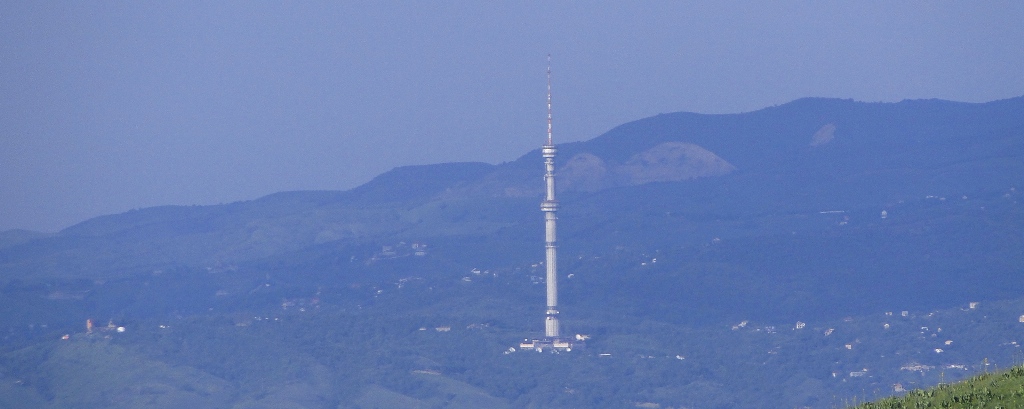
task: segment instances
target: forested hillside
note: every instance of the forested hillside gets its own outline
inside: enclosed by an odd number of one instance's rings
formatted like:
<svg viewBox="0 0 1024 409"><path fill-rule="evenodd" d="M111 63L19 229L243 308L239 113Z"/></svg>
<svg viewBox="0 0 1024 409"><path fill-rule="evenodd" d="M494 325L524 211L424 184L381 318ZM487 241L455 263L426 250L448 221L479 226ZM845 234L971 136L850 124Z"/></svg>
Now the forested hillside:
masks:
<svg viewBox="0 0 1024 409"><path fill-rule="evenodd" d="M1007 371L998 373L980 375L956 384L943 384L927 390L915 390L900 398L889 398L876 402L870 402L857 406L858 409L896 409L925 407L948 408L970 408L975 407L990 408L1015 408L1024 406L1024 368L1017 366Z"/></svg>

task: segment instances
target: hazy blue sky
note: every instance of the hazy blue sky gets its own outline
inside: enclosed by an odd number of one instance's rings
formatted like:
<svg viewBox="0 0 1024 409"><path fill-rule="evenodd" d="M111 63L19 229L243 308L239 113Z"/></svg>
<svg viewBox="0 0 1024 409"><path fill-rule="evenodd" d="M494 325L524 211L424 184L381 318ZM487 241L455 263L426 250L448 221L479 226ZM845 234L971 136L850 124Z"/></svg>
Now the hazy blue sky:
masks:
<svg viewBox="0 0 1024 409"><path fill-rule="evenodd" d="M320 2L112 2L14 1L0 9L0 231L16 227L52 232L97 215L165 204L213 204L252 199L281 190L350 189L395 166L456 161L502 162L514 159L544 142L545 54L553 54L556 143L592 138L621 123L665 112L733 113L754 110L810 95L871 101L934 98L979 102L1024 95L1024 2L676 2Z"/></svg>

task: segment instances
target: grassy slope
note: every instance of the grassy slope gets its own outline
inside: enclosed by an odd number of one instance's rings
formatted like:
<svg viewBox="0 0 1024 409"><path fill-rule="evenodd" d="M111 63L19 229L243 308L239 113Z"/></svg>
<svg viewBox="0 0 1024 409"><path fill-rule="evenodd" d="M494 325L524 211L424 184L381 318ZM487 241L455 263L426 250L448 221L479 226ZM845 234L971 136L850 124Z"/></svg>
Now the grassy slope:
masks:
<svg viewBox="0 0 1024 409"><path fill-rule="evenodd" d="M938 408L1019 408L1024 407L1024 367L1018 366L1004 372L977 376L966 381L950 385L943 385L927 390L914 390L901 397L896 397L884 399L877 402L863 404L856 407L860 409Z"/></svg>

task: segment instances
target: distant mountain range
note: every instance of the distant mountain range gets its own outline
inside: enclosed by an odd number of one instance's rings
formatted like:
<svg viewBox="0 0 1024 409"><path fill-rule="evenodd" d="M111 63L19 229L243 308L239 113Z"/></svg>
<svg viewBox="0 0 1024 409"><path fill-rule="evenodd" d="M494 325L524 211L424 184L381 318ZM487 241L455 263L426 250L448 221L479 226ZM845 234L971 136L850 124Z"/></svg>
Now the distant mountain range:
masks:
<svg viewBox="0 0 1024 409"><path fill-rule="evenodd" d="M366 337L344 338L354 351L375 355L383 364L332 355L311 339L337 335L289 326L304 342L284 348L333 374L340 360L359 368L357 374L323 376L316 385L355 381L349 391L301 407L370 407L381 402L457 407L453 402L503 402L514 407L617 407L649 403L667 407L829 407L826 397L857 392L851 364L881 368L869 385L886 388L907 362L895 341L850 361L843 352L880 337L874 327L850 327L849 349L794 334L775 346L810 351L817 357L772 358L767 378L732 377L748 365L727 357L754 353L717 331L745 322L761 323L758 330L799 321L821 329L885 312L955 310L971 302L1001 303L983 319L950 313L946 326L967 333L972 319L1004 337L1016 323L1024 282L1024 97L978 104L931 100L876 103L810 98L749 113L722 115L669 113L624 124L591 140L558 145L559 232L564 324L568 330L594 335L590 348L573 359L607 377L561 386L587 392L589 400L535 383L504 387L494 376L543 376L494 357L523 335L540 329L542 305L538 264L543 258L541 201L543 168L539 149L505 164L454 163L396 168L349 192L284 192L249 201L213 206L163 206L90 219L52 235L13 230L0 233L0 286L4 286L0 324L10 328L0 364L0 377L25 377L26 348L55 348L52 356L73 353L67 347L41 346L92 316L152 326L176 320L216 332L225 321L249 328L251 317L283 313L289 304L334 311L322 315L406 348L394 356L365 344ZM212 393L220 404L250 393L258 381L185 353L185 345L208 345L199 357L223 346L216 341L167 337L158 331L117 347L95 346L91 353L109 357L124 347L156 369L167 363L199 371L235 393ZM613 368L635 372L636 382L616 393L606 387L627 374L602 373L598 353L651 355L716 352L716 358L685 358L694 365L665 376L663 367L634 360ZM481 350L463 355L417 338L419 322L478 324L482 338L462 338ZM1006 361L1014 355L980 340L948 357L962 363L987 357ZM43 373L32 396L57 405L56 388ZM405 322L413 332L392 332L362 317ZM758 390L805 388L807 394L782 393L758 404ZM653 389L641 386L659 376L675 380ZM422 381L423 374L444 374L445 384ZM298 375L285 371L273 374L284 383ZM324 326L323 318L310 318L312 327ZM737 392L741 378L752 389ZM461 397L443 404L445 394Z"/></svg>
<svg viewBox="0 0 1024 409"><path fill-rule="evenodd" d="M747 214L846 209L874 206L879 209L904 201L939 195L1008 195L1020 187L1024 97L979 104L929 100L906 101L898 103L865 103L848 100L809 98L749 113L723 115L665 114L625 124L589 141L559 145L558 186L568 201L584 200L586 208L602 208L602 200L623 201L635 193L627 188L640 186L659 198L648 198L638 206L673 207L686 212L707 208ZM463 220L446 220L436 208L474 201L519 203L519 198L536 200L541 194L539 148L512 162L495 165L480 163L455 163L397 168L347 192L286 192L251 201L212 206L171 206L150 208L92 219L45 237L19 231L4 232L0 238L0 271L27 274L79 275L70 264L90 264L99 252L114 256L130 250L139 266L165 263L200 264L221 260L236 261L286 252L325 241L383 237L413 230L422 235L448 235L466 231L489 232L501 226L531 224L533 208L514 209L514 217L498 218L489 223L474 219L494 209L466 207ZM171 254L140 256L134 247L158 244ZM90 269L89 274L115 274L119 267L108 268ZM109 244L119 249L89 250ZM607 216L625 216L617 208ZM48 258L46 267L32 263ZM18 265L33 265L30 273Z"/></svg>

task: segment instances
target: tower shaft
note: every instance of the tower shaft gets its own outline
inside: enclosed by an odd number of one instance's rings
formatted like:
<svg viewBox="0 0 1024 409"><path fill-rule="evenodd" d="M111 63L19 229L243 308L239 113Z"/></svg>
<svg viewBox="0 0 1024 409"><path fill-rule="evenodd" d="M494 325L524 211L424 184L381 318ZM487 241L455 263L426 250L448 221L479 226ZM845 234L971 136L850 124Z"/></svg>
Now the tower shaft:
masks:
<svg viewBox="0 0 1024 409"><path fill-rule="evenodd" d="M556 150L552 145L546 145L543 149L547 171L545 175L547 190L547 196L540 206L545 216L546 289L547 293L546 301L545 336L549 338L555 338L559 337L557 278L557 270L556 215L558 204L554 197L554 157Z"/></svg>

